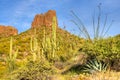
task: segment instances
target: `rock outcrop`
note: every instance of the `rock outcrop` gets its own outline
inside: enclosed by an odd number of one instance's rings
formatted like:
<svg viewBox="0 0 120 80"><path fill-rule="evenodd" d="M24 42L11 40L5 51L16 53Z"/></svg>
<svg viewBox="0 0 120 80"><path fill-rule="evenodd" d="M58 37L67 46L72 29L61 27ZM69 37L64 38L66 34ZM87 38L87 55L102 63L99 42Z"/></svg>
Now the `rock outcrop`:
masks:
<svg viewBox="0 0 120 80"><path fill-rule="evenodd" d="M31 28L41 27L42 26L51 27L52 25L53 16L54 17L58 18L56 16L56 11L52 10L49 10L49 11L43 14L37 14L34 19L31 26L33 27ZM56 20L57 20L57 19L56 18ZM57 24L58 24L58 23L57 22Z"/></svg>
<svg viewBox="0 0 120 80"><path fill-rule="evenodd" d="M11 36L16 35L18 34L18 30L11 26L6 26L0 25L0 37L7 37Z"/></svg>

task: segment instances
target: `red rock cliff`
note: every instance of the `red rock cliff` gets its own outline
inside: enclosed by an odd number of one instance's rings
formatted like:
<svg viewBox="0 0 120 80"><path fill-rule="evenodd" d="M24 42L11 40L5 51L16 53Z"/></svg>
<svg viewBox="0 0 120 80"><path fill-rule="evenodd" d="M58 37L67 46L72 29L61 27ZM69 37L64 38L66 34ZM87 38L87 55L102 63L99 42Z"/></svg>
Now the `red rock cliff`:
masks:
<svg viewBox="0 0 120 80"><path fill-rule="evenodd" d="M6 37L16 35L18 34L18 30L11 26L6 26L0 25L0 37Z"/></svg>
<svg viewBox="0 0 120 80"><path fill-rule="evenodd" d="M56 16L56 11L52 10L49 10L49 11L43 14L37 14L34 19L31 26L32 26L32 28L44 26L51 27L52 25L53 16L54 17L58 18Z"/></svg>

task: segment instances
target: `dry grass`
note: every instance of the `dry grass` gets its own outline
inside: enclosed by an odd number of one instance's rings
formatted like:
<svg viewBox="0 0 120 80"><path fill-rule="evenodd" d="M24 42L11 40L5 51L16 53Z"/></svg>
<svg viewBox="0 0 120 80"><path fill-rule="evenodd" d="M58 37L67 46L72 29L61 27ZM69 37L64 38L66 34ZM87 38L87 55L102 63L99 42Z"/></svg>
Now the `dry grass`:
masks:
<svg viewBox="0 0 120 80"><path fill-rule="evenodd" d="M102 72L96 73L89 75L79 75L79 79L76 78L76 80L120 80L120 72L108 71L106 72ZM73 80L74 80L74 79L73 78Z"/></svg>
<svg viewBox="0 0 120 80"><path fill-rule="evenodd" d="M94 74L90 76L89 80L120 80L120 72L117 72L110 71L106 72L105 73L103 72Z"/></svg>
<svg viewBox="0 0 120 80"><path fill-rule="evenodd" d="M106 72L102 72L91 74L87 74L73 75L63 75L65 76L61 75L61 76L65 78L63 79L59 79L58 77L58 80L120 80L120 72L108 71ZM56 77L56 79L57 79L57 78Z"/></svg>

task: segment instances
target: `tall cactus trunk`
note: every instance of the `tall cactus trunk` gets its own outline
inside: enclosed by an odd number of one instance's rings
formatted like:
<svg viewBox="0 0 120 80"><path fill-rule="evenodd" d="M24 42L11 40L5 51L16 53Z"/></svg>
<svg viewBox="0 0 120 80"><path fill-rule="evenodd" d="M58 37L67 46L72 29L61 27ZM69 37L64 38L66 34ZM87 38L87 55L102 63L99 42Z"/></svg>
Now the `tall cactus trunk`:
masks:
<svg viewBox="0 0 120 80"><path fill-rule="evenodd" d="M18 48L15 52L14 54L13 51L13 40L11 36L10 43L10 49L9 54L6 59L7 67L9 72L12 72L16 67L16 60L18 53Z"/></svg>
<svg viewBox="0 0 120 80"><path fill-rule="evenodd" d="M9 57L12 58L12 51L13 47L12 49L13 41L12 37L11 36L10 43L10 48Z"/></svg>
<svg viewBox="0 0 120 80"><path fill-rule="evenodd" d="M52 26L52 28L51 37L46 37L46 30L44 27L43 34L42 49L42 53L46 53L46 58L51 59L53 59L55 57L55 53L57 48L56 41L56 30L57 26L56 17L53 17Z"/></svg>
<svg viewBox="0 0 120 80"><path fill-rule="evenodd" d="M41 54L40 56L40 49L38 45L38 41L36 35L36 28L34 31L35 33L33 38L31 37L30 43L30 47L31 53L33 57L33 61L35 61L40 58Z"/></svg>
<svg viewBox="0 0 120 80"><path fill-rule="evenodd" d="M38 43L36 38L31 38L30 45L31 53L33 57L33 61L36 61L37 57L38 52L39 54L38 49ZM38 55L38 57L39 57L39 56Z"/></svg>
<svg viewBox="0 0 120 80"><path fill-rule="evenodd" d="M56 25L57 21L56 23L56 17L53 17L52 28L52 55L53 53L52 57L55 57L56 45L56 31L57 23Z"/></svg>

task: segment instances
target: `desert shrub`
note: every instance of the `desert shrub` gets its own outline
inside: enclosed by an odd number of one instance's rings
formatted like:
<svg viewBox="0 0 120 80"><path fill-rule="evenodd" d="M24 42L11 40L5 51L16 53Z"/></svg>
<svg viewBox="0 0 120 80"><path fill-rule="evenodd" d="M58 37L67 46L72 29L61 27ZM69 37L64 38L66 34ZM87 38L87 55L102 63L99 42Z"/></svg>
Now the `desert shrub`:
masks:
<svg viewBox="0 0 120 80"><path fill-rule="evenodd" d="M1 77L7 72L6 68L2 63L1 61L0 64L0 77Z"/></svg>
<svg viewBox="0 0 120 80"><path fill-rule="evenodd" d="M109 59L108 60L116 59L120 58L120 49L118 45L119 41L114 39L115 38L109 38L107 39L103 39L96 41L93 43L91 43L87 42L84 47L83 51L84 51L91 56L95 56L100 59L103 60Z"/></svg>
<svg viewBox="0 0 120 80"><path fill-rule="evenodd" d="M98 58L96 59L101 60L107 63L110 63L108 64L112 67L113 66L120 67L116 65L113 65L115 62L116 61L120 59L120 49L119 42L120 44L119 38L114 37L110 37L110 38L98 40L93 43L87 42L85 44L83 48L83 51L89 55L89 57L94 58Z"/></svg>
<svg viewBox="0 0 120 80"><path fill-rule="evenodd" d="M11 74L10 74L9 78L11 78L13 80L47 80L47 79L49 76L50 75L55 73L55 70L52 68L50 63L46 61L40 61L32 62L34 61L29 61L27 65L26 66L19 69L15 71Z"/></svg>

